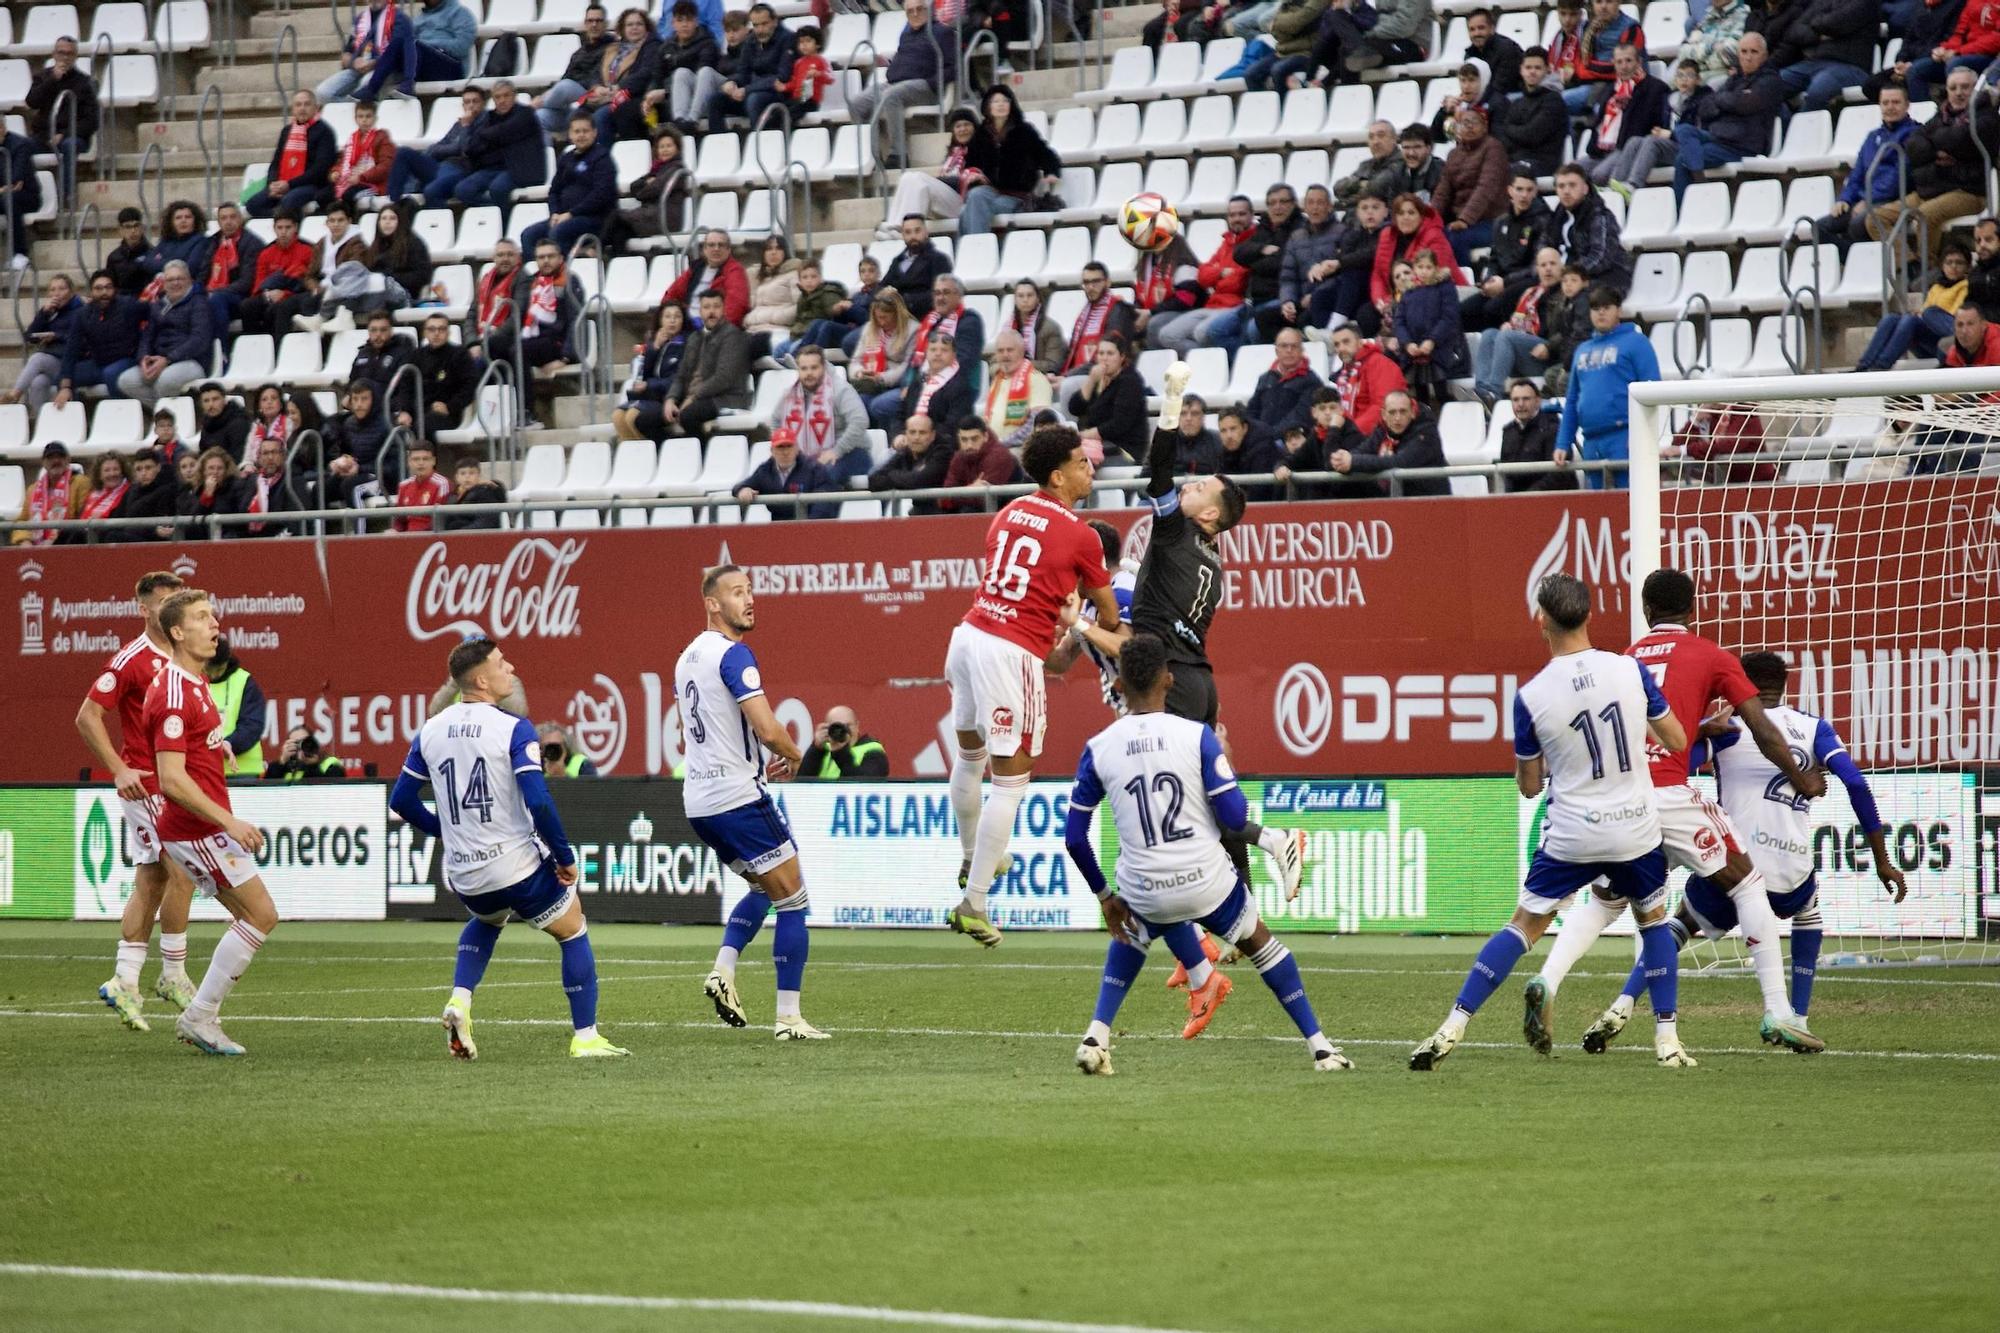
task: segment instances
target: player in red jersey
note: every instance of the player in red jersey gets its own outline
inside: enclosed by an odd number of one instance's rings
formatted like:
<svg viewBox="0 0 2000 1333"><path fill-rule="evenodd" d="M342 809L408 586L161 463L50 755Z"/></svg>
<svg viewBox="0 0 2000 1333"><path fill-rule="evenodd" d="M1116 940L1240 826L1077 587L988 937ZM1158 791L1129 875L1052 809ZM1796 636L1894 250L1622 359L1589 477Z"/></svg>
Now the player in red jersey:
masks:
<svg viewBox="0 0 2000 1333"><path fill-rule="evenodd" d="M208 688L204 669L215 655L220 629L207 592L185 588L169 597L158 613L172 656L149 689L143 714L163 802L158 824L163 853L187 873L201 893L222 903L234 920L217 945L193 1002L177 1019L176 1034L183 1041L210 1055L243 1055L245 1049L222 1032L218 1008L278 923L277 911L252 859L265 845L260 829L234 816L225 782L226 729Z"/></svg>
<svg viewBox="0 0 2000 1333"><path fill-rule="evenodd" d="M1022 465L1041 490L1010 502L995 516L986 536L983 580L971 609L953 633L945 664L959 749L950 778L951 801L959 824L964 857L959 879L964 899L946 916L948 926L990 949L1001 938L985 904L991 883L1006 865L1012 827L1042 745L1046 722L1045 658L1056 637L1066 601L1079 587L1096 607L1099 626L1115 632L1121 621L1099 538L1073 508L1090 493L1094 470L1073 427L1053 425L1036 429L1022 450ZM981 781L990 755L993 774L992 791L981 803Z"/></svg>
<svg viewBox="0 0 2000 1333"><path fill-rule="evenodd" d="M99 997L134 1031L150 1030L142 1012L140 980L156 915L161 923L162 970L154 993L185 1010L195 992L185 970L187 925L192 887L186 876L162 859L156 825L161 801L142 715L147 689L168 660L168 646L157 619L161 605L184 585L179 575L155 570L140 577L134 593L144 619L143 631L110 658L77 711L76 726L97 765L110 773L122 807L127 855L134 866L134 891L125 904L113 978L98 989ZM120 744L113 747L105 720L114 710L119 718Z"/></svg>
<svg viewBox="0 0 2000 1333"><path fill-rule="evenodd" d="M1735 905L1766 1007L1760 1030L1766 1041L1809 1052L1825 1049L1793 1011L1785 985L1777 919L1769 901L1766 882L1751 860L1732 821L1720 805L1690 787L1687 750L1671 752L1649 739L1646 748L1667 859L1725 891ZM1640 597L1650 632L1625 651L1648 669L1687 737L1697 736L1716 703L1734 710L1758 748L1802 795L1818 797L1826 787L1809 754L1795 753L1763 708L1757 687L1749 681L1737 657L1689 630L1696 608L1696 587L1684 572L1662 568L1646 578ZM1587 946L1566 948L1560 936L1543 971L1547 997L1531 1020L1546 1034L1556 988ZM1570 922L1580 913L1605 913L1615 921L1614 909L1592 893L1571 910ZM1596 932L1585 927L1576 938L1594 938Z"/></svg>

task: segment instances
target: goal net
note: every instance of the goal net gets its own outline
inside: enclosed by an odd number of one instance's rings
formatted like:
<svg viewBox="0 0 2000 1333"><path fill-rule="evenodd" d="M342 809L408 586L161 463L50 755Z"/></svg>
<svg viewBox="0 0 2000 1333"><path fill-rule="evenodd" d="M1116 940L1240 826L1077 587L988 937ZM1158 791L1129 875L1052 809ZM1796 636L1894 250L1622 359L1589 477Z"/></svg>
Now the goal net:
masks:
<svg viewBox="0 0 2000 1333"><path fill-rule="evenodd" d="M2000 624L2000 370L1963 370L1692 381L1634 387L1630 508L1634 590L1657 567L1676 567L1692 576L1700 595L1695 626L1732 651L1775 650L1792 664L1791 705L1830 721L1871 785L1910 894L1898 906L1876 878L1870 846L1838 780L1811 808L1812 847L1829 941L1823 963L2000 963L2000 894L1995 894L1993 829L2000 828ZM1738 940L1696 952L1694 965L1727 966L1743 959ZM1636 595L1632 600L1635 633L1644 629Z"/></svg>

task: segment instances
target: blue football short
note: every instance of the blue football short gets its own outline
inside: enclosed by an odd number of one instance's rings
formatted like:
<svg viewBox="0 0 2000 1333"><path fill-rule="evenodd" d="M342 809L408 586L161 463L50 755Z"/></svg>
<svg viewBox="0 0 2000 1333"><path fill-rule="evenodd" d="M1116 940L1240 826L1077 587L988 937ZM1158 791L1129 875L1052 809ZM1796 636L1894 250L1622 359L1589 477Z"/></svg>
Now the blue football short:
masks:
<svg viewBox="0 0 2000 1333"><path fill-rule="evenodd" d="M732 870L747 877L764 873L797 856L797 850L784 814L767 794L752 802L715 815L689 817L691 826L704 843L714 850Z"/></svg>
<svg viewBox="0 0 2000 1333"><path fill-rule="evenodd" d="M1519 899L1520 907L1540 915L1554 913L1578 891L1600 879L1607 880L1611 894L1626 899L1641 911L1664 902L1667 867L1663 848L1659 847L1629 862L1576 863L1561 861L1538 849L1532 861Z"/></svg>
<svg viewBox="0 0 2000 1333"><path fill-rule="evenodd" d="M1685 900L1705 934L1719 939L1740 924L1735 905L1729 894L1703 877L1690 876L1685 888ZM1782 919L1790 919L1800 914L1814 901L1817 891L1816 875L1809 875L1801 885L1787 893L1767 895L1775 915Z"/></svg>
<svg viewBox="0 0 2000 1333"><path fill-rule="evenodd" d="M510 913L533 927L542 928L561 915L572 891L558 880L553 862L544 860L533 875L507 888L476 894L455 893L473 915L494 924L504 922Z"/></svg>

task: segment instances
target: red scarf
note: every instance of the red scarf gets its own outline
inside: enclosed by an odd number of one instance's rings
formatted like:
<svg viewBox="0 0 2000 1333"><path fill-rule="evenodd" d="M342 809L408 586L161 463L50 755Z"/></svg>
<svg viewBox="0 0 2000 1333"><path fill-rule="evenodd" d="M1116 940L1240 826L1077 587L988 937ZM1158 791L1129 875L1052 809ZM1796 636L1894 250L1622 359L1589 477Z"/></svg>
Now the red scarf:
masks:
<svg viewBox="0 0 2000 1333"><path fill-rule="evenodd" d="M269 422L259 419L253 426L247 440L245 462L254 465L258 457L261 444L268 439L283 445L288 442L291 429L289 413L281 412L277 418Z"/></svg>
<svg viewBox="0 0 2000 1333"><path fill-rule="evenodd" d="M277 479L268 476L259 469L251 474L255 485L254 493L248 503L246 513L265 514L270 512L270 495L277 485ZM251 533L262 533L266 525L260 521L246 525Z"/></svg>
<svg viewBox="0 0 2000 1333"><path fill-rule="evenodd" d="M1094 356L1097 343L1102 335L1111 310L1119 302L1119 298L1108 294L1096 302L1087 304L1080 313L1072 328L1069 356L1062 367L1065 374L1087 365Z"/></svg>
<svg viewBox="0 0 2000 1333"><path fill-rule="evenodd" d="M1161 255L1149 254L1142 257L1137 278L1135 296L1137 303L1145 310L1158 310L1174 291L1173 266Z"/></svg>
<svg viewBox="0 0 2000 1333"><path fill-rule="evenodd" d="M218 233L215 250L212 256L207 289L213 291L227 287L233 279L233 274L238 262L238 244L241 232L234 236Z"/></svg>
<svg viewBox="0 0 2000 1333"><path fill-rule="evenodd" d="M1599 153L1608 153L1618 146L1621 123L1636 86L1636 80L1618 80L1614 85L1613 91L1603 107L1595 140Z"/></svg>
<svg viewBox="0 0 2000 1333"><path fill-rule="evenodd" d="M1568 34L1559 29L1556 35L1547 45L1550 69L1559 73L1568 71L1579 64L1583 48L1581 34Z"/></svg>
<svg viewBox="0 0 2000 1333"><path fill-rule="evenodd" d="M506 317L511 296L511 286L518 269L502 274L497 264L490 267L479 281L477 296L478 318L476 332L484 332L497 328Z"/></svg>
<svg viewBox="0 0 2000 1333"><path fill-rule="evenodd" d="M278 177L288 183L297 179L304 173L308 156L307 141L311 128L318 123L317 117L303 124L294 122L289 126L279 162Z"/></svg>
<svg viewBox="0 0 2000 1333"><path fill-rule="evenodd" d="M863 373L879 380L884 376L887 367L889 339L871 322L867 335L865 334L859 347L859 365ZM871 347L868 336L872 334L875 340Z"/></svg>
<svg viewBox="0 0 2000 1333"><path fill-rule="evenodd" d="M1042 309L1038 304L1028 318L1024 320L1021 316L1017 306L1010 302L1005 327L1019 333L1032 353L1036 332L1042 317Z"/></svg>
<svg viewBox="0 0 2000 1333"><path fill-rule="evenodd" d="M352 43L356 55L378 56L388 48L397 12L395 3L387 3L379 13L364 6L356 10ZM373 30L379 17L379 29Z"/></svg>
<svg viewBox="0 0 2000 1333"><path fill-rule="evenodd" d="M925 375L923 388L913 410L912 415L927 415L928 405L932 396L956 375L958 370L958 364L954 363L946 369Z"/></svg>
<svg viewBox="0 0 2000 1333"><path fill-rule="evenodd" d="M1548 289L1536 284L1527 289L1518 300L1516 309L1510 320L1511 326L1523 332L1539 336L1541 329L1538 308Z"/></svg>
<svg viewBox="0 0 2000 1333"><path fill-rule="evenodd" d="M552 324L556 321L560 294L565 275L559 271L555 276L537 273L531 285L527 322L535 325Z"/></svg>
<svg viewBox="0 0 2000 1333"><path fill-rule="evenodd" d="M86 499L81 516L86 519L96 519L108 517L122 501L129 487L129 481L122 480L113 488L92 491Z"/></svg>
<svg viewBox="0 0 2000 1333"><path fill-rule="evenodd" d="M1360 386L1359 366L1364 358L1359 350L1354 360L1341 365L1333 374L1333 383L1340 396L1343 416L1350 420L1354 419ZM1372 343L1363 343L1363 349L1376 346Z"/></svg>
<svg viewBox="0 0 2000 1333"><path fill-rule="evenodd" d="M26 514L31 519L64 519L69 517L71 479L76 470L73 466L54 478L45 470L28 492ZM35 533L32 539L34 544L46 544L54 542L59 534L55 530L49 529Z"/></svg>
<svg viewBox="0 0 2000 1333"><path fill-rule="evenodd" d="M353 184L375 167L384 132L379 128L366 131L356 130L346 146L336 169L334 188L336 196L344 195Z"/></svg>
<svg viewBox="0 0 2000 1333"><path fill-rule="evenodd" d="M801 457L811 460L831 458L836 451L836 437L826 381L808 397L797 383L784 397L782 411L778 424L792 429L799 444Z"/></svg>
<svg viewBox="0 0 2000 1333"><path fill-rule="evenodd" d="M921 361L926 353L932 331L937 330L946 338L953 338L964 309L962 305L954 309L949 317L943 317L935 310L926 315L918 326L911 354L913 361Z"/></svg>
<svg viewBox="0 0 2000 1333"><path fill-rule="evenodd" d="M995 393L1000 394L1000 420L1008 434L1025 423L1028 417L1031 394L1031 377L1035 367L1024 357L1022 363L1010 374L1003 377L996 372L994 379L988 390L988 417L994 415L991 409Z"/></svg>
<svg viewBox="0 0 2000 1333"><path fill-rule="evenodd" d="M1161 38L1163 43L1177 42L1180 38L1175 29L1180 17L1180 0L1165 0L1165 22Z"/></svg>

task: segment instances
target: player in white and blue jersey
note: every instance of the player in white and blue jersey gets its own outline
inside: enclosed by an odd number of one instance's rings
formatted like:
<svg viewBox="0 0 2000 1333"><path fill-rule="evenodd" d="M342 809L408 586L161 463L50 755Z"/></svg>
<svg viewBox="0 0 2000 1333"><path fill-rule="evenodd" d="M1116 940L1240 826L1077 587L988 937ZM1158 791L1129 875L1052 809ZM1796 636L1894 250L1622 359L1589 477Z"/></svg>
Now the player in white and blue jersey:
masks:
<svg viewBox="0 0 2000 1333"><path fill-rule="evenodd" d="M1687 739L1650 674L1632 658L1592 648L1589 636L1590 590L1570 575L1550 574L1537 586L1537 622L1549 647L1552 661L1518 691L1515 706L1516 785L1525 798L1540 797L1546 775L1549 790L1543 830L1512 920L1483 946L1445 1023L1409 1057L1412 1070L1430 1070L1451 1053L1472 1017L1580 888L1592 888L1566 916L1564 946L1581 951L1631 904L1639 921L1645 971L1658 1021L1656 1056L1663 1067L1693 1066L1678 1038L1676 1024L1677 950L1666 924L1666 864L1645 749L1648 732L1670 751L1683 750ZM1531 1044L1546 1054L1551 1007L1539 977L1527 987L1528 1015L1523 1028Z"/></svg>
<svg viewBox="0 0 2000 1333"><path fill-rule="evenodd" d="M1079 604L1078 622L1069 626L1044 662L1045 668L1051 675L1062 675L1081 657L1087 658L1098 672L1102 699L1115 716L1124 716L1125 706L1119 689L1117 659L1081 632L1080 624L1095 624L1095 605ZM1122 539L1115 528L1104 520L1091 520L1088 525L1097 535L1104 549L1106 568L1112 571L1110 586L1118 605L1121 621L1128 622L1137 582L1138 562L1121 558Z"/></svg>
<svg viewBox="0 0 2000 1333"><path fill-rule="evenodd" d="M452 1055L469 1061L478 1057L471 1026L472 993L482 979L505 922L512 916L550 934L560 944L562 981L574 1028L569 1054L582 1059L629 1055L596 1031L597 975L585 919L574 888L580 874L544 777L536 731L531 723L502 710L496 702L518 690L517 674L496 643L484 638L468 638L451 651L448 668L461 698L430 719L417 734L390 797L390 806L411 825L443 842L445 884L473 914L460 934L452 994L441 1016ZM425 783L433 788L436 812L421 799Z"/></svg>
<svg viewBox="0 0 2000 1333"><path fill-rule="evenodd" d="M1792 921L1790 1001L1802 1024L1807 1016L1824 930L1817 893L1809 802L1756 746L1740 743L1747 733L1724 713L1710 720L1690 754L1690 770L1712 763L1721 803L1746 841L1764 881L1774 916ZM1776 653L1758 652L1742 656L1743 669L1802 770L1818 768L1841 781L1872 852L1876 874L1895 902L1901 903L1908 893L1906 879L1889 854L1886 828L1866 779L1830 723L1785 704L1791 667ZM1718 940L1740 926L1733 898L1703 877L1692 876L1670 927L1680 948L1696 933ZM1583 1038L1586 1052L1602 1053L1628 1022L1644 981L1637 966L1620 996Z"/></svg>
<svg viewBox="0 0 2000 1333"><path fill-rule="evenodd" d="M755 608L748 575L735 565L722 565L706 571L701 586L708 627L687 646L675 665L675 687L685 745L684 808L697 835L753 887L730 911L720 950L703 986L719 1017L733 1028L748 1023L734 980L738 960L772 910L778 913L772 952L777 985L775 1035L780 1041L828 1038L800 1016L800 989L809 951L808 904L797 849L784 814L768 792L767 777L787 778L795 774L803 755L764 697L759 667L744 639L756 625Z"/></svg>
<svg viewBox="0 0 2000 1333"><path fill-rule="evenodd" d="M1088 742L1080 760L1066 828L1068 853L1105 908L1112 931L1096 1011L1075 1057L1084 1074L1110 1075L1110 1024L1144 964L1152 938L1163 937L1190 974L1189 1019L1182 1036L1196 1037L1233 986L1203 955L1192 926L1196 922L1243 950L1306 1040L1317 1070L1349 1070L1353 1065L1320 1029L1293 957L1265 926L1222 841L1222 829L1241 829L1249 810L1215 733L1204 723L1164 711L1172 680L1164 642L1144 632L1126 640L1118 661L1126 714ZM1094 809L1109 799L1119 841L1115 888L1107 883L1091 841Z"/></svg>

